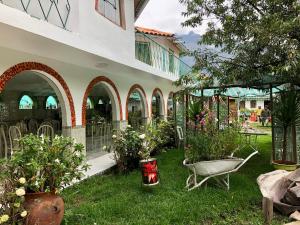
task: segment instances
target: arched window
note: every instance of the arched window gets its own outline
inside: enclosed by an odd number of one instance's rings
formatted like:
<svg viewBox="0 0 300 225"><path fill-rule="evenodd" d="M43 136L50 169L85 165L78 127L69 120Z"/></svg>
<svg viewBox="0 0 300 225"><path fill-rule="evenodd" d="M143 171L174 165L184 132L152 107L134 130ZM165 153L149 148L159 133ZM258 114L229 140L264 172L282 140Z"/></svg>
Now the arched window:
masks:
<svg viewBox="0 0 300 225"><path fill-rule="evenodd" d="M20 100L19 105L19 109L32 109L33 107L33 100L27 95L23 95L21 99Z"/></svg>
<svg viewBox="0 0 300 225"><path fill-rule="evenodd" d="M53 96L49 96L46 101L46 109L57 109L58 107L57 101L56 100Z"/></svg>
<svg viewBox="0 0 300 225"><path fill-rule="evenodd" d="M92 100L91 101L90 97L87 98L86 108L89 109L93 109L94 107Z"/></svg>

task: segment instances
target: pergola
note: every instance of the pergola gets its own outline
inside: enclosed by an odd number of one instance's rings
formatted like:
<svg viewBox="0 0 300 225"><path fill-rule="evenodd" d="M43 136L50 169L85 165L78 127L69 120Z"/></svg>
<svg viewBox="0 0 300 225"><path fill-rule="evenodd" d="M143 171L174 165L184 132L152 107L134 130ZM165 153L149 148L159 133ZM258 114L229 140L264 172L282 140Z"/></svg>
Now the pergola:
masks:
<svg viewBox="0 0 300 225"><path fill-rule="evenodd" d="M274 102L273 95L281 92L285 91L286 87L291 86L295 87L296 91L300 91L300 81L275 81L268 77L263 80L258 80L255 82L241 82L234 84L224 85L220 85L205 87L199 84L199 88L193 88L191 92L184 90L175 93L174 109L175 113L175 117L176 125L183 125L184 129L184 132L186 132L186 125L188 121L188 109L190 102L191 97L202 98L215 96L217 105L216 113L218 120L217 125L219 129L220 125L220 121L219 119L220 113L220 96L224 97L238 99L243 99L251 97L251 98L256 97L269 96L270 102L270 107L271 113L274 107L273 102ZM276 159L276 152L280 150L280 145L276 144L280 138L280 129L275 127L274 121L272 118L272 161ZM182 105L184 109L184 119L185 123L179 124L177 122L177 116L178 108L177 110L178 104L176 105L176 97L177 95L177 102L180 96L183 101ZM292 140L292 144L293 148L297 148L297 143L300 144L300 128L292 129L292 136L296 136ZM299 153L293 156L293 160L298 164L299 162ZM228 114L229 116L229 101L227 101L227 106Z"/></svg>

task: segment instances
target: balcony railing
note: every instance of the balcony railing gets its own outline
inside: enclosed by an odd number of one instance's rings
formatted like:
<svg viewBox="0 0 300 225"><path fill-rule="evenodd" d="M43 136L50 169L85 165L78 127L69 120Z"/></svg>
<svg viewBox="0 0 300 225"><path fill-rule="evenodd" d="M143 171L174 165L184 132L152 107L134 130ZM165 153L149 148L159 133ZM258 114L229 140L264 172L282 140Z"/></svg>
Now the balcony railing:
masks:
<svg viewBox="0 0 300 225"><path fill-rule="evenodd" d="M136 32L136 38L135 53L136 59L147 64L151 66L167 73L173 78L178 78L183 75L185 75L191 72L192 68L184 62L171 51L166 48L155 41L150 37L143 33Z"/></svg>
<svg viewBox="0 0 300 225"><path fill-rule="evenodd" d="M21 10L34 17L45 20L64 29L68 29L67 26L68 19L71 11L71 7L68 0L0 0L0 3L4 4L11 7Z"/></svg>

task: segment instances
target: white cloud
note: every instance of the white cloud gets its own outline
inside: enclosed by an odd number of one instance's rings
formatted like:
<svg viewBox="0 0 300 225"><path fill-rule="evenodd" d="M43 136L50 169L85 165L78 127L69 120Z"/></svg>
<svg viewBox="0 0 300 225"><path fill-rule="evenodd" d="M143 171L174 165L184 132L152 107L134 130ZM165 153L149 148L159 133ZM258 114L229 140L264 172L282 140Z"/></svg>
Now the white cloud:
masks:
<svg viewBox="0 0 300 225"><path fill-rule="evenodd" d="M182 12L185 11L185 5L180 4L178 0L150 0L142 13L139 18L136 22L137 27L138 26L157 29L163 31L175 33L187 33L193 30L195 33L202 34L204 33L207 26L203 25L200 27L195 28L187 27L182 27L181 23L185 21L185 19L182 15Z"/></svg>

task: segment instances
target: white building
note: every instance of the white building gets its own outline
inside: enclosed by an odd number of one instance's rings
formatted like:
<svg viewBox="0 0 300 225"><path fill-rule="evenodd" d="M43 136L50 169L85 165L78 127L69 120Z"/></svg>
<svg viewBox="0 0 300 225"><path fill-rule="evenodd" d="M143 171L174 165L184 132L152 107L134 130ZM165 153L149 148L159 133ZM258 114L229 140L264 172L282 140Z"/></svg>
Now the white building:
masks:
<svg viewBox="0 0 300 225"><path fill-rule="evenodd" d="M167 104L169 95L176 90L172 83L181 73L185 73L190 69L179 60L179 54L186 49L177 41L173 34L142 28L135 28L134 23L147 3L147 0L88 0L82 1L76 0L44 1L0 0L0 91L1 113L0 122L5 125L3 129L7 132L7 127L17 125L21 127L21 133L36 132L37 126L46 121L51 122L57 132L74 137L79 142L86 144L88 158L99 157L103 143L109 142L112 128L126 125L131 112L138 112L141 121L149 121L154 116L167 117Z"/></svg>

